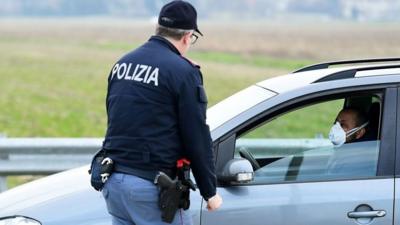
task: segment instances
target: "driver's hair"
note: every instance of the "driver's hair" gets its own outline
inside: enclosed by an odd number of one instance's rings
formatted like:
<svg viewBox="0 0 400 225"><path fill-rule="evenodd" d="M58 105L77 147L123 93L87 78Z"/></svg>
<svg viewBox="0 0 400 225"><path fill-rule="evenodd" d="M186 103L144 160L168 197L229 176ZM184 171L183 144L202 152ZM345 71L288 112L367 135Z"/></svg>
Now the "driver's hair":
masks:
<svg viewBox="0 0 400 225"><path fill-rule="evenodd" d="M356 125L357 127L362 125L368 121L368 119L366 115L363 111L353 107L347 107L343 109L342 108L341 112L350 112L355 114L356 121Z"/></svg>

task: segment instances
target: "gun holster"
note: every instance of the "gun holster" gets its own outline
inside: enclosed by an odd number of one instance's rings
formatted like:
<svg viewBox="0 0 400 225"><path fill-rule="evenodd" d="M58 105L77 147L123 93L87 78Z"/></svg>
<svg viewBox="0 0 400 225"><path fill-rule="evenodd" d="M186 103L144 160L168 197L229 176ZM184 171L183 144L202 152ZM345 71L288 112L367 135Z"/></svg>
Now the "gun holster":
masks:
<svg viewBox="0 0 400 225"><path fill-rule="evenodd" d="M181 208L187 210L190 206L190 190L192 187L187 185L180 180L174 179L176 180L172 180L165 174L161 172L156 176L155 182L158 186L160 190L159 195L159 206L162 212L162 219L164 222L171 223L175 216L177 210Z"/></svg>

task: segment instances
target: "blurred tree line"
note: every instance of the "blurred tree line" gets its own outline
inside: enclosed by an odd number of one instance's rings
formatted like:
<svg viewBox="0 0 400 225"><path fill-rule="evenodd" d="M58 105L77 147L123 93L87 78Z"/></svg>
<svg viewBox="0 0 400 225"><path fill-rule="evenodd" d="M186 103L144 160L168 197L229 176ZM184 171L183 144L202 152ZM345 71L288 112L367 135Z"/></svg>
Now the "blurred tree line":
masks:
<svg viewBox="0 0 400 225"><path fill-rule="evenodd" d="M400 0L304 0L300 1L296 0L236 0L226 1L204 0L186 0L193 4L198 9L200 18L213 19L221 19L225 18L233 20L285 17L291 14L310 14L323 16L327 18L352 19L357 20L362 19L385 20L398 20L400 16ZM171 0L1 0L0 4L0 17L14 16L41 17L57 16L62 17L93 16L103 16L143 18L151 18L156 16L162 6Z"/></svg>

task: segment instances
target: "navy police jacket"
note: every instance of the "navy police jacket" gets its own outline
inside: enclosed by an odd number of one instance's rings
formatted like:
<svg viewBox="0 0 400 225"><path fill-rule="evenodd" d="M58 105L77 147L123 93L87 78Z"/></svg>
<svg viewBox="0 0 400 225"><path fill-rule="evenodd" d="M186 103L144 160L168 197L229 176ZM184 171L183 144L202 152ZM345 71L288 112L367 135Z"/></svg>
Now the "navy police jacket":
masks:
<svg viewBox="0 0 400 225"><path fill-rule="evenodd" d="M113 67L108 78L108 90L106 104L108 119L108 126L103 147L119 168L126 168L125 172L136 171L151 171L170 170L176 168L176 161L182 157L188 158L191 162L192 171L202 196L207 199L216 194L216 180L211 138L209 128L206 123L206 116L207 98L204 90L202 77L199 68L181 56L178 50L165 38L158 36L153 36L144 45L122 57Z"/></svg>

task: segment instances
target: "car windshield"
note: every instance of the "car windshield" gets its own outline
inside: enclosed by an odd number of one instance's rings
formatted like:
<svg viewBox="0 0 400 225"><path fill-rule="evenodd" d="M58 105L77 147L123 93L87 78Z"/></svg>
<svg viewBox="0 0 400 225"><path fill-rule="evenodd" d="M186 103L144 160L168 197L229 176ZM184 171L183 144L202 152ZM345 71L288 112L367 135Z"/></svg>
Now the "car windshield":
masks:
<svg viewBox="0 0 400 225"><path fill-rule="evenodd" d="M261 102L274 96L276 93L270 91L265 89L258 86L251 86L229 97L213 106L207 110L207 123L210 127L210 131L220 126L231 119Z"/></svg>

